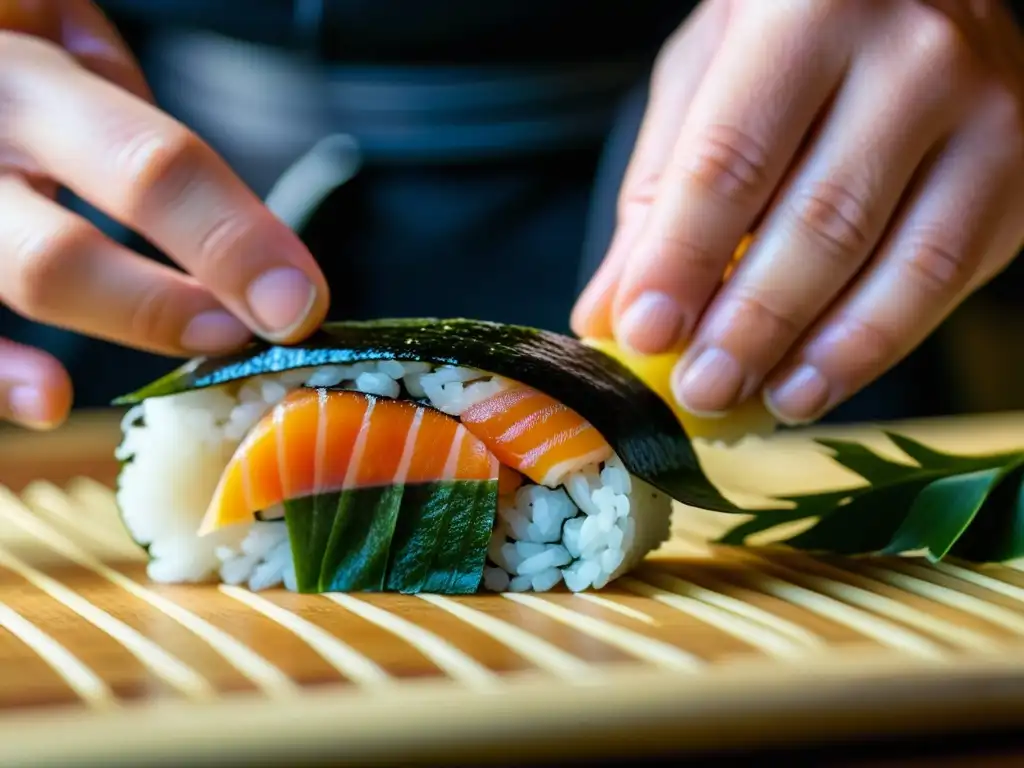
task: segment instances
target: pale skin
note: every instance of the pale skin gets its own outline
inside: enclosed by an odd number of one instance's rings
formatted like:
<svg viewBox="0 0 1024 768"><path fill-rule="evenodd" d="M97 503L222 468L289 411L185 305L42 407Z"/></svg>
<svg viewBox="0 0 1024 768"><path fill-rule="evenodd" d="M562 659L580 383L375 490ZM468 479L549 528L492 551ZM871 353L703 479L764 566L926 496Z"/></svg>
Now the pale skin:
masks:
<svg viewBox="0 0 1024 768"><path fill-rule="evenodd" d="M961 301L1004 269L1024 243L1024 40L996 0L708 0L665 45L654 74L647 114L622 188L616 234L605 261L573 310L573 328L578 335L610 338L646 354L688 347L676 368L674 391L685 407L700 414L720 414L747 398L760 397L788 424L814 420L874 380L919 344ZM200 139L153 106L140 71L109 22L86 0L0 0L0 76L0 301L27 318L177 357L227 352L255 335L285 343L302 339L323 320L329 301L327 286L309 253ZM0 340L0 417L36 428L53 427L65 419L73 396L67 374L49 355ZM131 253L52 201L54 187L61 184L155 243L185 271L182 275ZM739 268L724 287L720 279L735 248L749 231L756 235Z"/></svg>

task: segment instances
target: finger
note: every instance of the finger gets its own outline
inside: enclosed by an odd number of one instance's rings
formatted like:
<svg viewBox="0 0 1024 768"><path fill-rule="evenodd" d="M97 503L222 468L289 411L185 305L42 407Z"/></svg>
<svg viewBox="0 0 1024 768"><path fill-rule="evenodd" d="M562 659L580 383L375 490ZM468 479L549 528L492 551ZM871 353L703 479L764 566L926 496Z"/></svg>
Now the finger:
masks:
<svg viewBox="0 0 1024 768"><path fill-rule="evenodd" d="M0 29L13 31L43 38L55 42L59 41L60 29L58 7L56 0L4 0L0 5Z"/></svg>
<svg viewBox="0 0 1024 768"><path fill-rule="evenodd" d="M60 43L67 50L86 68L144 100L153 102L153 95L135 58L117 30L94 3L83 0L59 0L60 22Z"/></svg>
<svg viewBox="0 0 1024 768"><path fill-rule="evenodd" d="M64 421L70 409L72 400L72 386L67 373L56 359L46 353L0 338L0 420L7 420L35 429L51 429Z"/></svg>
<svg viewBox="0 0 1024 768"><path fill-rule="evenodd" d="M954 117L947 106L957 102L956 52L932 38L921 35L898 51L865 51L847 78L817 136L759 228L752 246L728 283L717 294L700 323L690 346L674 372L675 394L684 407L698 413L726 413L760 389L764 378L858 273L878 243L908 184L929 150L953 128Z"/></svg>
<svg viewBox="0 0 1024 768"><path fill-rule="evenodd" d="M8 118L10 139L33 157L47 172L85 200L143 236L181 265L254 331L278 343L297 341L316 329L326 313L329 297L323 274L298 237L270 213L209 146L171 117L85 70L70 66L51 50L23 43L7 46L7 65L0 73L0 93L19 106Z"/></svg>
<svg viewBox="0 0 1024 768"><path fill-rule="evenodd" d="M652 75L649 98L631 157L620 186L616 227L606 257L579 298L571 316L571 327L580 337L609 338L613 335L612 308L615 292L627 255L643 225L660 177L685 117L686 112L724 32L728 8L725 2L705 2L664 46L666 54L659 58Z"/></svg>
<svg viewBox="0 0 1024 768"><path fill-rule="evenodd" d="M910 196L907 209L860 280L815 328L806 341L772 377L765 391L765 402L781 421L794 424L812 421L854 394L906 356L946 318L964 296L984 284L1010 261L1024 242L1024 195L1019 182L1024 176L1024 130L1005 128L1006 121L999 117L997 130L981 129L956 136Z"/></svg>
<svg viewBox="0 0 1024 768"><path fill-rule="evenodd" d="M31 319L157 353L187 356L228 352L244 344L251 337L246 327L220 306L214 297L189 277L153 261L138 256L110 240L88 222L35 191L15 176L0 177L0 299L15 311Z"/></svg>
<svg viewBox="0 0 1024 768"><path fill-rule="evenodd" d="M843 75L849 44L829 10L832 4L801 4L807 11L793 14L785 4L763 3L731 18L725 37L688 111L682 130L671 152L641 234L627 256L613 311L618 341L646 354L666 351L673 336L688 336L720 280L734 250L768 201L821 108Z"/></svg>
<svg viewBox="0 0 1024 768"><path fill-rule="evenodd" d="M152 96L136 61L117 31L96 6L87 0L4 0L0 5L0 29L30 35L54 42L76 57L82 65L144 99L151 100Z"/></svg>

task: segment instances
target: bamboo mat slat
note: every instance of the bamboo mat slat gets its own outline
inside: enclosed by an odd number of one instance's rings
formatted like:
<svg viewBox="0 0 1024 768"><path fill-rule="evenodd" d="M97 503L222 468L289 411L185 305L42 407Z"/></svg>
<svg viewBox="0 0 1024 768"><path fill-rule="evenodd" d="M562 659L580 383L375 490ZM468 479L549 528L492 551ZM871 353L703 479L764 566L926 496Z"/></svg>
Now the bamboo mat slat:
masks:
<svg viewBox="0 0 1024 768"><path fill-rule="evenodd" d="M278 589L257 593L224 585L161 585L146 580L144 556L121 529L112 493L117 414L85 415L52 436L0 431L0 740L4 762L136 764L145 756L174 764L209 754L288 759L329 750L335 760L495 757L512 749L546 755L672 746L691 748L798 742L929 728L944 731L1001 723L1024 728L1024 571L1016 564L980 566L953 561L932 565L916 559L854 559L815 557L771 548L731 549L707 544L738 519L679 506L671 540L633 573L601 592L458 597L383 595L295 595ZM714 479L751 495L812 490L854 481L811 445L804 432L725 449L701 447L702 459ZM898 425L899 430L937 446L970 453L1024 445L1024 414ZM884 446L877 430L827 430Z"/></svg>

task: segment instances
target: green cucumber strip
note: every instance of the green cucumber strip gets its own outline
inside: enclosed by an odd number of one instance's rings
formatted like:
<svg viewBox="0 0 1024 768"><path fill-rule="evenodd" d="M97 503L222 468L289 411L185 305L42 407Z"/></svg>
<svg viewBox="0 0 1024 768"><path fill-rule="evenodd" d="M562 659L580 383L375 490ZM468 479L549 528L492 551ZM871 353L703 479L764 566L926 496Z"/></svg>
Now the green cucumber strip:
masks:
<svg viewBox="0 0 1024 768"><path fill-rule="evenodd" d="M388 557L402 502L404 486L352 489L341 494L334 522L321 565L319 587L321 592L383 591L386 582Z"/></svg>
<svg viewBox="0 0 1024 768"><path fill-rule="evenodd" d="M285 517L295 569L297 589L303 593L318 593L323 559L339 508L341 493L331 493L291 500L284 503Z"/></svg>
<svg viewBox="0 0 1024 768"><path fill-rule="evenodd" d="M393 542L387 589L408 594L427 592L442 594L472 594L479 588L497 508L497 481L449 481L406 487L406 498Z"/></svg>
<svg viewBox="0 0 1024 768"><path fill-rule="evenodd" d="M543 392L577 412L602 434L623 462L628 471L682 503L706 509L727 512L741 511L721 494L704 473L687 434L668 405L628 368L604 353L570 337L529 327L463 319L412 318L329 323L299 345L285 347L259 342L229 357L197 358L151 384L114 402L120 405L293 369L376 360L415 361L471 367L512 379Z"/></svg>
<svg viewBox="0 0 1024 768"><path fill-rule="evenodd" d="M465 515L458 514L458 510L453 510L454 514L446 515L444 528L440 533L439 538L444 542L444 546L435 551L432 565L422 588L423 592L438 594L445 594L453 580L453 570L458 568L460 558L462 554L464 537L469 528L469 521Z"/></svg>
<svg viewBox="0 0 1024 768"><path fill-rule="evenodd" d="M407 593L472 594L479 588L497 508L497 481L449 481L417 485L354 489L285 502L285 518L291 542L299 593L382 591Z"/></svg>
<svg viewBox="0 0 1024 768"><path fill-rule="evenodd" d="M466 498L464 503L471 508L474 504L492 510L491 516L464 514L462 519L466 524L457 526L461 547L457 550L453 547L450 551L458 556L438 560L437 571L447 569L449 576L446 588L446 594L473 594L479 589L486 561L487 551L493 532L497 506L498 490L497 481L476 484L474 498ZM453 536L456 526L449 526L449 536Z"/></svg>
<svg viewBox="0 0 1024 768"><path fill-rule="evenodd" d="M393 540L386 587L390 591L414 594L422 591L435 563L435 551L445 545L443 535L447 528L452 496L457 496L453 483L431 483L406 487L404 507L401 511Z"/></svg>

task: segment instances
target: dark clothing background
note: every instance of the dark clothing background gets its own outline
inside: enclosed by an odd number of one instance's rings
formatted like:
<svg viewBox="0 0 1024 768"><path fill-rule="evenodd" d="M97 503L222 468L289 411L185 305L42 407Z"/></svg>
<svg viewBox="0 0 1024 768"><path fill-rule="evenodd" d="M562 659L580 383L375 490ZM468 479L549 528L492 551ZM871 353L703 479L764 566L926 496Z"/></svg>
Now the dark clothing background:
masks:
<svg viewBox="0 0 1024 768"><path fill-rule="evenodd" d="M364 150L364 166L356 178L327 201L303 236L333 285L332 318L414 315L467 316L530 324L566 333L571 304L603 255L614 220L615 198L642 113L650 64L664 40L696 4L646 0L604 4L572 0L433 0L427 3L380 0L220 0L109 0L100 3L136 50L161 106L207 139L261 196L295 159L326 133L351 132ZM0 333L53 351L72 371L78 406L101 406L113 397L165 372L178 363L29 323L0 309ZM955 377L947 368L940 333L891 373L832 415L831 420L885 419L957 412ZM163 258L122 228L71 199L114 236L155 257ZM1017 296L1021 280L1010 275L1001 282L1005 297Z"/></svg>

